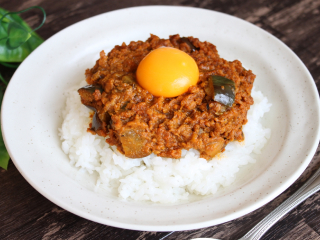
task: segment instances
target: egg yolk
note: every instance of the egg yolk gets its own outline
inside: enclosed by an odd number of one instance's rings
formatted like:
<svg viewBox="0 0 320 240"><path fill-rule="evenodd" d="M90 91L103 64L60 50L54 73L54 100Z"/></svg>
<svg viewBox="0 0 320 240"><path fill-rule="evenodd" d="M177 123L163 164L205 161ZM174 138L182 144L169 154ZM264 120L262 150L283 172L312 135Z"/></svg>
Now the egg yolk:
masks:
<svg viewBox="0 0 320 240"><path fill-rule="evenodd" d="M199 76L199 70L195 60L186 53L175 48L167 47L161 47L151 52L140 62L136 74L137 80L141 87L147 90L155 96L174 97L182 94L186 92L190 86L197 84Z"/></svg>

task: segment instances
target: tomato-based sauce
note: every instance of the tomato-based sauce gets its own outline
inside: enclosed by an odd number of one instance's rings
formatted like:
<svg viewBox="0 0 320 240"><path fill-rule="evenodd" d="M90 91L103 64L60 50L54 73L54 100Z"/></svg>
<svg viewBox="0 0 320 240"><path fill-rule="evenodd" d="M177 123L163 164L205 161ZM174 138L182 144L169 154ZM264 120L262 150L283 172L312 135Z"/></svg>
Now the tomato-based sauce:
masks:
<svg viewBox="0 0 320 240"><path fill-rule="evenodd" d="M242 127L247 121L247 112L253 103L251 92L255 76L250 70L246 70L238 60L230 62L220 58L215 46L208 42L201 42L195 37L182 38L178 35L174 35L167 39L162 39L153 35L146 41L132 42L128 45L115 46L107 55L102 51L99 58L93 68L86 70L86 80L91 86L79 89L82 103L95 111L88 131L106 138L107 143L117 146L118 150L128 157L135 158L145 157L152 153L162 157L181 158L181 149L188 149L192 148L198 150L203 158L209 159L225 149L226 144L234 140L239 141L245 140L242 131ZM184 93L176 97L169 97L155 96L138 84L136 77L136 71L142 59L153 50L163 46L176 48L182 50L194 59L199 69L199 79L197 84L191 87ZM212 75L224 77L233 81L235 88L235 97L231 107L214 100L213 96L214 88L210 81Z"/></svg>

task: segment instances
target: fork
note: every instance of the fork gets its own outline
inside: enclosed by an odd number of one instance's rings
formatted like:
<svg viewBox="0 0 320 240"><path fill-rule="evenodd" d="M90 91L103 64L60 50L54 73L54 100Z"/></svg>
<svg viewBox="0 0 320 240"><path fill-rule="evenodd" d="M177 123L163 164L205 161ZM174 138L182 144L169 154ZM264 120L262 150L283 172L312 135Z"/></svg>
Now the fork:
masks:
<svg viewBox="0 0 320 240"><path fill-rule="evenodd" d="M310 196L320 190L320 167L309 180L297 191L290 197L270 213L264 218L256 225L245 235L238 240L259 240L270 227L271 227L282 217ZM220 239L208 238L194 238L193 240L218 240ZM166 236L172 235L171 234Z"/></svg>

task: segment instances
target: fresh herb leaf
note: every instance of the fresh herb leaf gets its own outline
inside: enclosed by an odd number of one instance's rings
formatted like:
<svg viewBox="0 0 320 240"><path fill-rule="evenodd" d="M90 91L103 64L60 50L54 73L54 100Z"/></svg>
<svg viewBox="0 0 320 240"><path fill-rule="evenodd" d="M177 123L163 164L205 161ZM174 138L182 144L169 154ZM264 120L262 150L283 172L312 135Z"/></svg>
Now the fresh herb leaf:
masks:
<svg viewBox="0 0 320 240"><path fill-rule="evenodd" d="M0 64L7 67L13 68L17 68L22 61L36 48L43 42L43 39L38 35L34 32L38 29L44 24L46 18L46 14L43 8L38 6L34 6L18 12L9 12L1 8L0 9ZM17 14L27 11L35 8L40 9L43 13L44 17L42 23L36 28L32 30ZM7 169L10 158L5 146L2 136L2 131L0 126L0 167ZM0 84L0 111L3 96L8 83L0 73L0 81L5 84Z"/></svg>
<svg viewBox="0 0 320 240"><path fill-rule="evenodd" d="M0 130L0 135L1 133L0 140L0 167L1 167L7 170L8 162L9 164L10 157L8 153L4 144L4 140L3 142L1 127Z"/></svg>
<svg viewBox="0 0 320 240"><path fill-rule="evenodd" d="M214 90L214 101L216 101L222 104L230 107L233 105L235 98L235 83L231 80L227 78L221 76L215 75L213 75L209 77L213 84Z"/></svg>
<svg viewBox="0 0 320 240"><path fill-rule="evenodd" d="M37 33L33 32L43 25L46 18L45 12L42 7L34 6L18 12L9 12L1 8L0 9L0 62L21 62L36 48L44 41ZM34 8L38 8L43 12L44 16L42 23L37 28L33 30L29 27L27 23L22 20L17 14L27 11Z"/></svg>
<svg viewBox="0 0 320 240"><path fill-rule="evenodd" d="M5 80L1 74L0 72L0 79L7 87L8 83L6 80ZM6 89L3 90L2 88L0 93L1 93L3 97L3 94L5 90ZM1 96L1 100L2 102L2 98Z"/></svg>
<svg viewBox="0 0 320 240"><path fill-rule="evenodd" d="M31 36L31 35L25 28L18 24L14 22L10 22L8 27L8 31L7 46L9 50L12 50L19 47L28 40Z"/></svg>
<svg viewBox="0 0 320 240"><path fill-rule="evenodd" d="M7 151L3 141L1 127L0 128L0 167L1 167L7 170L8 162L9 164L10 157ZM4 91L0 91L0 107L2 102L3 96Z"/></svg>
<svg viewBox="0 0 320 240"><path fill-rule="evenodd" d="M19 68L17 67L21 64L19 63L13 63L15 64L10 63L0 62L0 64L6 67L13 68Z"/></svg>

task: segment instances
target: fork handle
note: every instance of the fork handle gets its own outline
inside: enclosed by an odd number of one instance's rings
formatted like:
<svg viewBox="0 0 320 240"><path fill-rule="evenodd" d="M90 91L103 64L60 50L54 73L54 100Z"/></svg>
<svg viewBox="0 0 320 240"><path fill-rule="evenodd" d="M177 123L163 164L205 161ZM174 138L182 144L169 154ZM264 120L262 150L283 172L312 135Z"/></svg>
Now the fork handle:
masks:
<svg viewBox="0 0 320 240"><path fill-rule="evenodd" d="M238 240L259 240L268 229L272 226L282 217L287 213L298 205L310 196L320 190L320 167L316 172L301 188L285 201L275 209L263 219L244 236Z"/></svg>

